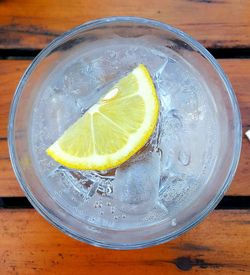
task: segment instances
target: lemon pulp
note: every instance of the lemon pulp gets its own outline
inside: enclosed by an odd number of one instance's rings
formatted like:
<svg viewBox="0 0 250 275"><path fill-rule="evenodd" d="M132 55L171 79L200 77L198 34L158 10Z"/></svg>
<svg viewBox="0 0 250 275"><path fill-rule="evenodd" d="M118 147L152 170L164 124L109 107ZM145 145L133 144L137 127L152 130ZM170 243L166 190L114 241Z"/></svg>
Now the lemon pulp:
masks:
<svg viewBox="0 0 250 275"><path fill-rule="evenodd" d="M118 166L127 160L134 154L144 146L153 132L157 122L159 110L159 103L154 85L150 75L144 64L139 64L133 71L123 78L103 97L94 105L80 118L64 132L62 136L46 150L47 154L55 160L68 168L83 170L107 170Z"/></svg>

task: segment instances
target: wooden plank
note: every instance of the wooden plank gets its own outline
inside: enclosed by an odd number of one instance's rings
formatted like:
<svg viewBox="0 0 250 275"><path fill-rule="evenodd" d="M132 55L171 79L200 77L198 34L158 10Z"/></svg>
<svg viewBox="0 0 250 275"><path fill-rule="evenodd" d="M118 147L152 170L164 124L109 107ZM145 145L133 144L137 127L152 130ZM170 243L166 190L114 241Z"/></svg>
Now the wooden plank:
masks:
<svg viewBox="0 0 250 275"><path fill-rule="evenodd" d="M17 181L10 162L7 146L7 140L0 141L0 196L22 196L24 195ZM237 171L232 183L229 189L225 195L246 195L244 196L250 195L250 188L249 184L250 172L249 166L250 160L250 146L249 142L245 136L243 139L243 144L241 157Z"/></svg>
<svg viewBox="0 0 250 275"><path fill-rule="evenodd" d="M7 140L0 140L0 197L7 196L5 197L12 196L24 196L23 192L20 187L13 171L9 157L7 142Z"/></svg>
<svg viewBox="0 0 250 275"><path fill-rule="evenodd" d="M240 108L242 118L243 130L243 141L242 145L241 156L238 168L235 177L231 186L227 193L231 195L250 195L250 187L248 183L249 182L250 174L249 163L250 165L250 143L244 134L248 130L250 129L250 95L249 86L250 64L250 60L238 59L240 60L235 59L229 60L219 60L219 61L228 77L231 82L237 97Z"/></svg>
<svg viewBox="0 0 250 275"><path fill-rule="evenodd" d="M250 1L232 0L219 0L215 1L193 0L188 1L184 0L177 1L173 0L157 0L153 1L149 0L144 0L136 1L132 0L122 1L116 0L111 2L107 0L58 1L52 0L34 1L25 0L21 2L17 0L10 1L0 1L0 48L42 48L50 41L61 33L87 21L108 16L124 16L129 15L150 18L164 22L179 28L188 33L201 42L207 47L250 47Z"/></svg>
<svg viewBox="0 0 250 275"><path fill-rule="evenodd" d="M0 81L1 85L0 94L0 139L2 139L0 145L0 196L19 196L23 194L16 180L10 164L8 153L6 135L7 137L7 127L9 106L16 86L21 75L30 62L31 61L17 60L0 60ZM250 60L242 59L227 60L219 60L219 61L230 79L237 95L241 110L243 123L243 132L250 128L250 123L249 119L250 115L250 101L249 86L250 64ZM250 195L250 185L248 184L250 176L250 171L249 167L250 159L250 143L244 136L243 141L243 148L240 163L235 178L227 194L230 195Z"/></svg>
<svg viewBox="0 0 250 275"><path fill-rule="evenodd" d="M249 250L250 236L249 226L250 222L250 210L238 211L215 211L201 224L182 236L168 243L151 248L131 251L118 251L96 248L72 239L51 226L37 213L33 210L0 210L0 234L1 238L0 253L0 268L3 274L67 274L71 273L78 274L110 274L181 274L185 271L189 274L250 274L250 254Z"/></svg>
<svg viewBox="0 0 250 275"><path fill-rule="evenodd" d="M227 192L227 195L250 195L250 188L249 184L250 172L249 166L250 162L250 144L248 140L244 134L243 139L242 147L241 154L241 155L238 167L234 178L232 184ZM243 132L246 132L250 127L246 128L247 127L243 127Z"/></svg>
<svg viewBox="0 0 250 275"><path fill-rule="evenodd" d="M0 83L1 87L0 92L0 139L3 138L7 137L7 133L8 117L10 107L12 98L14 94L16 88L21 77L25 70L31 62L30 60L0 60Z"/></svg>
<svg viewBox="0 0 250 275"><path fill-rule="evenodd" d="M30 60L0 60L0 82L1 86L0 93L0 138L7 137L7 132L8 114L12 98L17 85L21 77L25 70L31 62ZM242 117L243 126L246 127L250 125L249 116L250 118L250 96L248 92L249 86L250 64L250 59L219 59L218 61L222 66L229 78L232 84L238 99L241 111Z"/></svg>
<svg viewBox="0 0 250 275"><path fill-rule="evenodd" d="M0 196L23 196L23 193L15 177L11 164L9 157L8 151L7 140L7 128L9 111L12 98L16 87L21 76L28 65L32 61L25 61L21 60L17 61L15 60L11 60L7 61L1 60L0 63L0 83L1 87L0 92Z"/></svg>

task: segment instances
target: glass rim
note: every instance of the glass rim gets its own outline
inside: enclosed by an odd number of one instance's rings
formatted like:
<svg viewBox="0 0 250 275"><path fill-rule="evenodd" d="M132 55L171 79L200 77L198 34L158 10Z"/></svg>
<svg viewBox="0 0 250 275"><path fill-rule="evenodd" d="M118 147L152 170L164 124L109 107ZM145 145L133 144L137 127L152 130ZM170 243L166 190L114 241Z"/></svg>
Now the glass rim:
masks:
<svg viewBox="0 0 250 275"><path fill-rule="evenodd" d="M24 73L17 87L12 100L9 116L8 133L8 143L10 158L15 175L20 185L26 196L35 209L50 223L66 234L76 239L95 246L105 248L126 250L144 248L164 243L178 237L198 224L216 207L224 195L231 183L238 165L240 156L242 141L242 136L241 117L239 107L236 96L230 83L223 70L216 60L207 49L189 35L182 31L167 24L155 20L138 17L124 16L116 16L114 17L107 17L86 22L62 34L50 42L33 60ZM156 27L174 34L189 44L206 58L219 76L228 93L234 117L234 121L236 126L235 133L234 155L232 159L227 178L213 198L205 208L191 219L185 226L174 232L156 239L133 244L121 243L106 243L85 237L71 229L61 224L58 217L48 212L44 206L38 201L26 185L25 181L20 172L19 165L16 156L14 141L14 127L16 111L20 96L27 80L35 68L46 55L51 52L54 48L63 43L64 40L71 37L79 32L94 28L106 24L111 24L113 23L131 23L147 25L152 27Z"/></svg>

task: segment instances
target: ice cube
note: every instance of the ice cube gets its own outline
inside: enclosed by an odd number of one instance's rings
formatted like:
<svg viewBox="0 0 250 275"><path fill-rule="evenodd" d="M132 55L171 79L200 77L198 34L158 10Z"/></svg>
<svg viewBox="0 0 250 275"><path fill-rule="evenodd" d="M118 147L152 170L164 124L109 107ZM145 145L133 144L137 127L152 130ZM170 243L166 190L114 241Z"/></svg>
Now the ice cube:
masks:
<svg viewBox="0 0 250 275"><path fill-rule="evenodd" d="M81 60L70 65L65 69L63 73L64 79L64 92L74 98L78 107L81 111L82 114L89 108L97 102L100 97L98 90L103 83L101 74L98 70L98 60L94 60L89 63L87 63ZM94 67L97 66L97 68Z"/></svg>
<svg viewBox="0 0 250 275"><path fill-rule="evenodd" d="M146 154L144 159L139 159L141 160L126 163L117 169L113 187L114 197L115 203L117 208L122 211L126 213L135 214L142 214L147 212L153 208L157 202L159 186L160 174L160 156L155 152L151 152Z"/></svg>
<svg viewBox="0 0 250 275"><path fill-rule="evenodd" d="M176 162L181 163L185 166L189 164L190 160L190 155L187 146L185 144L185 135L186 137L185 129L183 129L183 118L179 111L175 109L173 109L166 113L162 115L163 118L161 124L161 132L160 137L159 148L161 152L161 173L164 177L168 171L169 167L176 163Z"/></svg>
<svg viewBox="0 0 250 275"><path fill-rule="evenodd" d="M160 50L154 49L155 48L150 49L144 46L138 45L133 46L129 45L125 50L123 45L121 48L117 47L115 52L110 50L104 51L102 57L105 62L105 70L106 74L111 75L115 75L119 72L122 71L126 73L130 71L140 64L145 64L153 78L157 72L162 68L165 63L167 63L167 59L166 55L162 54Z"/></svg>
<svg viewBox="0 0 250 275"><path fill-rule="evenodd" d="M74 122L80 117L80 111L76 104L75 99L71 96L64 93L60 90L53 88L49 87L50 91L50 98L45 101L44 107L42 111L44 115L44 119L46 122L46 132L49 136L52 142L57 138Z"/></svg>
<svg viewBox="0 0 250 275"><path fill-rule="evenodd" d="M191 114L191 115L198 112L198 107L199 107L198 103L198 99L197 90L196 88L191 89L185 89L176 93L173 98L173 105L180 109L183 113L187 114Z"/></svg>
<svg viewBox="0 0 250 275"><path fill-rule="evenodd" d="M191 155L189 151L185 150L181 150L179 153L178 158L179 162L183 165L186 166L190 164L191 159Z"/></svg>
<svg viewBox="0 0 250 275"><path fill-rule="evenodd" d="M90 60L89 63L90 72L93 77L98 80L100 85L102 86L114 81L116 78L116 82L117 81L131 71L136 66L135 59L131 58L131 56L127 56L127 52L122 48L117 47L116 51L108 49L103 49L101 55L98 55Z"/></svg>
<svg viewBox="0 0 250 275"><path fill-rule="evenodd" d="M90 65L80 61L75 63L74 63L67 67L64 72L64 87L67 92L67 93L71 94L75 96L82 96L80 97L86 96L92 91L98 82L94 77L93 73L89 72L90 68Z"/></svg>
<svg viewBox="0 0 250 275"><path fill-rule="evenodd" d="M89 108L93 105L97 103L101 97L105 95L118 81L133 69L133 66L129 69L123 64L119 64L116 62L121 62L118 56L114 61L110 57L119 54L117 53L107 50L103 52L103 55L92 60L90 60L88 66L82 70L84 70L84 76L81 76L83 82L81 85L82 92L78 93L78 95L75 95L77 103L80 107L83 114Z"/></svg>
<svg viewBox="0 0 250 275"><path fill-rule="evenodd" d="M186 79L186 75L181 66L175 60L175 59L169 57L168 59L165 59L163 63L157 69L153 78L156 85L157 89L161 91L160 93L164 95L173 95L181 89L183 80Z"/></svg>
<svg viewBox="0 0 250 275"><path fill-rule="evenodd" d="M176 109L171 109L170 111L165 114L162 115L163 117L162 125L163 124L163 130L164 134L169 134L169 132L173 132L177 133L178 132L180 133L183 126L183 118L180 112Z"/></svg>
<svg viewBox="0 0 250 275"><path fill-rule="evenodd" d="M145 53L143 56L141 63L145 64L154 80L154 82L158 88L158 84L161 80L161 75L162 71L164 71L168 63L168 57L160 52L159 50L155 49L148 49L144 48Z"/></svg>
<svg viewBox="0 0 250 275"><path fill-rule="evenodd" d="M166 58L164 63L159 65L158 66L154 73L153 80L154 78L154 82L156 86L156 88L160 88L163 80L162 79L162 75L168 63L168 58Z"/></svg>
<svg viewBox="0 0 250 275"><path fill-rule="evenodd" d="M196 190L198 183L196 179L192 176L187 175L183 173L179 173L173 169L172 168L169 172L169 174L163 179L162 180L162 184L160 190L159 199L160 203L168 209L170 206L176 204L176 208L177 207L179 206L181 201L188 199L189 197L190 192Z"/></svg>
<svg viewBox="0 0 250 275"><path fill-rule="evenodd" d="M62 166L60 166L54 170L51 174L52 176L56 173L58 173L67 180L68 183L76 190L81 193L87 199L92 197L96 194L101 196L103 197L107 197L111 195L113 191L112 182L114 177L112 176L102 176L97 173L94 171L81 171L71 170L66 168Z"/></svg>

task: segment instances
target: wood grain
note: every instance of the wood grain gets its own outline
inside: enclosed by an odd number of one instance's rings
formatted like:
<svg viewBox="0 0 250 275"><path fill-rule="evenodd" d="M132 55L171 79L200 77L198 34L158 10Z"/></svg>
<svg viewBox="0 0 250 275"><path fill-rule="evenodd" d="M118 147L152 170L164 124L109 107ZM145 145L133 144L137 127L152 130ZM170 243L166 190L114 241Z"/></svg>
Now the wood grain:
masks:
<svg viewBox="0 0 250 275"><path fill-rule="evenodd" d="M8 117L11 101L14 94L16 88L21 77L25 70L31 62L32 61L24 60L0 60L0 83L1 87L0 92L0 139L7 137L7 131Z"/></svg>
<svg viewBox="0 0 250 275"><path fill-rule="evenodd" d="M179 28L188 33L201 42L207 47L250 47L250 1L232 0L216 0L212 1L198 0L181 0L177 1L173 0L157 0L153 1L149 0L143 0L139 1L129 0L124 1L118 0L109 1L107 0L98 0L94 1L90 0L66 1L46 0L40 1L22 0L21 5L19 0L6 0L0 2L0 48L23 48L27 49L42 48L54 38L69 29L90 20L110 16L139 16L159 20Z"/></svg>
<svg viewBox="0 0 250 275"><path fill-rule="evenodd" d="M215 211L201 224L182 236L168 243L147 249L130 251L115 251L92 247L74 240L60 232L48 223L37 213L33 210L0 210L0 243L0 266L1 274L93 274L138 274L184 274L185 270L187 274L250 274L250 255L249 251L250 235L249 227L250 221L250 211L225 211L219 210Z"/></svg>
<svg viewBox="0 0 250 275"><path fill-rule="evenodd" d="M17 84L22 74L31 61L19 60L0 60L0 81L1 85L0 94L0 196L19 196L23 194L16 180L13 172L11 166L8 154L7 142L6 138L7 134L7 129L8 115L11 99ZM238 59L233 59L231 60L219 60L226 73L227 73L236 93L240 106L243 124L243 132L250 128L250 101L249 90L250 60ZM250 173L249 165L250 163L250 143L244 136L243 141L243 148L239 166L234 180L227 194L230 195L250 195L250 187L249 183Z"/></svg>
<svg viewBox="0 0 250 275"><path fill-rule="evenodd" d="M8 151L7 140L0 140L0 197L7 196L5 197L12 196L24 196L23 192L20 187L13 171L9 157Z"/></svg>

